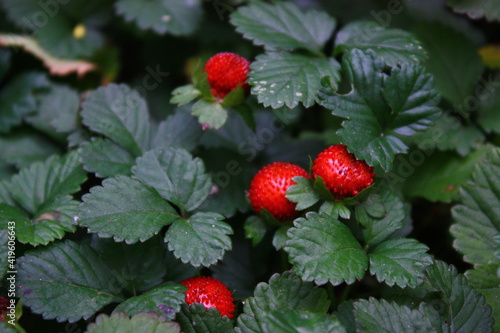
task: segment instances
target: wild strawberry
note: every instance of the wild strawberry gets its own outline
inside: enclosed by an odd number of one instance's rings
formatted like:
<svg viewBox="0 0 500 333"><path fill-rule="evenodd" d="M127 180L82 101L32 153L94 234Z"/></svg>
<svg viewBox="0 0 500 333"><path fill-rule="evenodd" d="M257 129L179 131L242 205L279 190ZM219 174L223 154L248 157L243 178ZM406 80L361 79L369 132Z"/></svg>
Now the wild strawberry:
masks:
<svg viewBox="0 0 500 333"><path fill-rule="evenodd" d="M348 152L346 145L333 145L321 152L315 160L312 169L312 174L315 179L319 176L323 179L326 186L334 196L338 200L348 197L356 196L362 190L373 184L374 177L373 168L364 161L357 160L354 154Z"/></svg>
<svg viewBox="0 0 500 333"><path fill-rule="evenodd" d="M186 304L199 303L203 304L206 308L215 307L220 312L222 316L226 316L230 318L233 318L235 310L234 298L232 296L231 292L223 283L216 279L211 277L194 277L182 281L181 284L185 285L188 289L186 293Z"/></svg>
<svg viewBox="0 0 500 333"><path fill-rule="evenodd" d="M289 201L286 197L286 193L289 187L296 183L291 179L296 176L300 176L309 178L308 174L305 170L298 166L287 162L275 162L264 167L256 174L251 182L248 193L248 197L253 208L258 213L263 208L270 212L276 219L281 220L293 219L299 213L295 210L296 204Z"/></svg>
<svg viewBox="0 0 500 333"><path fill-rule="evenodd" d="M204 71L207 72L208 81L212 91L212 95L218 99L222 99L228 95L229 93L241 84L245 92L248 92L250 87L246 82L248 73L250 69L250 62L245 58L237 54L228 52L222 52L211 57L206 63L204 67Z"/></svg>

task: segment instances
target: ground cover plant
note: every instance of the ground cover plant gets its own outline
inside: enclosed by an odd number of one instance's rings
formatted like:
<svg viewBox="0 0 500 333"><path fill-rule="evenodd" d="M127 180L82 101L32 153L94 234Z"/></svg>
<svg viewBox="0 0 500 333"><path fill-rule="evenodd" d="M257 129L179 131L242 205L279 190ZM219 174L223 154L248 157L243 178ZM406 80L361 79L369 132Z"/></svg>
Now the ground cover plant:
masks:
<svg viewBox="0 0 500 333"><path fill-rule="evenodd" d="M197 0L1 0L0 11L0 332L216 332L500 332L500 5L493 1L305 0L287 1Z"/></svg>

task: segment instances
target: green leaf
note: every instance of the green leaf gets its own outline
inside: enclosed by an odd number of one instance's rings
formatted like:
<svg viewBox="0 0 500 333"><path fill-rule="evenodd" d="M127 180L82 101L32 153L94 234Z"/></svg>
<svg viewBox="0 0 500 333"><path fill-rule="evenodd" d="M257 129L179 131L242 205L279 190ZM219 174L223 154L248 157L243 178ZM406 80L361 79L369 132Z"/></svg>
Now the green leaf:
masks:
<svg viewBox="0 0 500 333"><path fill-rule="evenodd" d="M335 199L330 191L326 186L322 177L320 176L316 176L313 185L315 190L324 198L328 201L335 201Z"/></svg>
<svg viewBox="0 0 500 333"><path fill-rule="evenodd" d="M275 273L269 281L269 284L263 283L259 283L255 289L254 296L249 298L245 301L242 314L237 318L237 326L243 333L262 333L266 332L264 325L264 319L269 312L273 310L278 310L282 311L289 310L306 311L321 314L326 314L330 305L327 295L326 290L316 287L313 283L300 281L302 280L292 272L286 272L281 275Z"/></svg>
<svg viewBox="0 0 500 333"><path fill-rule="evenodd" d="M129 245L122 242L114 242L112 239L100 238L94 235L91 242L91 246L104 260L110 268L118 281L124 288L134 295L141 291L147 290L160 284L167 271L167 266L159 263L164 262L166 258L166 249L162 237L155 237L144 242Z"/></svg>
<svg viewBox="0 0 500 333"><path fill-rule="evenodd" d="M397 116L391 122L390 126L395 133L402 135L409 136L431 127L440 114L440 110L437 106L440 100L439 94L434 87L434 81L432 76L425 72L424 68L418 65L405 65L393 69L390 76L385 81L384 88L384 96L387 103L392 110Z"/></svg>
<svg viewBox="0 0 500 333"><path fill-rule="evenodd" d="M359 300L354 303L354 311L356 323L356 332L437 332L430 319L426 317L421 309L417 309L413 310L405 306L394 303L390 303L384 300L378 300L371 298L368 300Z"/></svg>
<svg viewBox="0 0 500 333"><path fill-rule="evenodd" d="M203 129L220 129L225 123L228 117L228 113L226 109L220 104L216 102L204 100L200 100L194 104L192 108L192 114L198 117L199 122L202 126Z"/></svg>
<svg viewBox="0 0 500 333"><path fill-rule="evenodd" d="M177 88L172 91L172 98L170 99L170 103L175 104L179 105L177 106L182 106L188 104L201 95L201 92L195 88L193 84L189 84Z"/></svg>
<svg viewBox="0 0 500 333"><path fill-rule="evenodd" d="M5 189L5 197L0 200L7 204L0 204L0 228L6 228L8 221L16 221L16 237L20 242L35 245L46 244L56 239L62 238L66 232L74 232L76 228L74 221L77 214L77 202L69 195L78 191L81 183L85 182L86 176L78 160L78 154L71 152L63 158L53 156L42 163L40 162L34 164L29 168L22 169L19 174L13 176Z"/></svg>
<svg viewBox="0 0 500 333"><path fill-rule="evenodd" d="M494 321L491 315L491 308L485 303L485 298L468 285L467 280L464 276L458 273L456 268L440 261L435 261L435 263L427 268L427 275L430 286L432 290L440 292L440 300L436 300L430 303L440 314L445 323L443 327L444 331L459 332L491 332Z"/></svg>
<svg viewBox="0 0 500 333"><path fill-rule="evenodd" d="M227 94L221 102L222 105L226 107L235 108L242 105L244 103L245 99L245 92L241 84L240 84L235 88L228 94Z"/></svg>
<svg viewBox="0 0 500 333"><path fill-rule="evenodd" d="M49 82L45 74L36 72L26 72L16 77L5 86L0 94L0 133L7 133L12 127L20 124L24 116L36 110L36 100L32 93L38 90L49 86Z"/></svg>
<svg viewBox="0 0 500 333"><path fill-rule="evenodd" d="M493 308L494 318L500 313L500 286L497 273L500 266L500 259L496 254L498 247L498 242L495 238L500 234L500 222L498 208L500 204L500 184L498 180L498 175L500 171L500 161L499 150L495 149L476 165L470 181L460 189L460 204L452 208L452 214L455 222L449 230L455 239L453 246L464 255L464 261L474 264L474 269L466 272L469 283L485 296L487 301ZM495 323L495 331L500 327L500 323Z"/></svg>
<svg viewBox="0 0 500 333"><path fill-rule="evenodd" d="M307 56L282 52L259 55L251 65L248 82L252 86L251 93L258 97L258 101L266 107L270 106L274 109L279 108L285 105L289 108L295 108L300 101L306 107L311 107L315 102L318 91L321 87L321 78L328 75L332 80L335 90L340 79L340 67L337 61L333 58L314 58Z"/></svg>
<svg viewBox="0 0 500 333"><path fill-rule="evenodd" d="M74 232L76 228L74 221L78 212L77 207L79 202L72 200L71 196L59 196L52 200L44 203L38 210L36 215L31 219L23 212L14 207L11 207L4 204L0 204L0 225L3 229L9 221L16 221L16 238L22 243L28 243L35 246L40 245L45 245L54 240L63 238L66 232Z"/></svg>
<svg viewBox="0 0 500 333"><path fill-rule="evenodd" d="M385 182L373 192L371 194L365 202L355 206L355 211L356 219L363 227L363 233L364 241L370 246L374 246L384 241L404 226L407 213L403 202L399 194Z"/></svg>
<svg viewBox="0 0 500 333"><path fill-rule="evenodd" d="M345 282L351 285L355 280L363 277L368 266L368 259L360 244L346 225L326 215L310 212L303 218L299 218L294 221L294 228L290 229L288 233L289 239L285 246L285 251L289 254L290 260L298 274L306 281L313 281L320 285L330 282L335 285Z"/></svg>
<svg viewBox="0 0 500 333"><path fill-rule="evenodd" d="M153 139L152 147L157 148L164 148L169 147L182 148L189 151L195 148L202 134L202 130L196 118L187 113L179 112L168 117L159 124L157 132Z"/></svg>
<svg viewBox="0 0 500 333"><path fill-rule="evenodd" d="M180 284L176 284L167 282L141 295L130 298L118 305L114 311L123 311L129 315L133 315L142 312L155 312L163 316L170 320L174 319L176 313L180 311L181 304L184 304L186 296L184 292L188 289L186 287Z"/></svg>
<svg viewBox="0 0 500 333"><path fill-rule="evenodd" d="M260 218L256 216L249 216L245 221L244 227L245 231L245 237L252 240L252 245L255 247L261 242L264 237L267 230L266 226Z"/></svg>
<svg viewBox="0 0 500 333"><path fill-rule="evenodd" d="M9 248L8 244L9 238L8 230L0 230L0 279L4 279L3 278L8 270L10 270L9 267L8 256ZM0 204L0 210L3 209L1 208L3 204Z"/></svg>
<svg viewBox="0 0 500 333"><path fill-rule="evenodd" d="M209 175L205 172L205 168L202 160L198 158L193 158L185 149L168 148L164 149L157 149L148 152L141 157L137 159L136 164L132 169L132 173L144 183L156 189L163 198L171 202L177 206L183 211L192 211L199 207L208 196L212 187L212 183Z"/></svg>
<svg viewBox="0 0 500 333"><path fill-rule="evenodd" d="M470 154L471 151L479 148L485 140L485 137L482 131L475 125L463 125L459 117L453 116L447 113L443 113L441 116L430 129L412 136L411 141L418 145L419 148L423 150L431 151L436 148L442 151L450 150L454 150L460 155L465 157Z"/></svg>
<svg viewBox="0 0 500 333"><path fill-rule="evenodd" d="M499 267L498 263L495 264L483 265L475 265L474 270L468 270L465 274L470 285L476 289L476 291L485 296L486 301L492 308L492 317L497 318L500 313L500 286L499 277L496 275ZM495 333L500 327L500 323L495 320L494 329Z"/></svg>
<svg viewBox="0 0 500 333"><path fill-rule="evenodd" d="M353 333L356 332L356 326L354 314L354 300L348 300L343 302L339 305L339 306L335 314L340 321L349 333Z"/></svg>
<svg viewBox="0 0 500 333"><path fill-rule="evenodd" d="M371 50L378 56L384 59L385 63L390 66L394 66L405 63L419 63L426 59L426 53L418 40L410 33L404 30L387 28L374 21L356 21L345 25L337 34L335 42L335 54L355 49L359 49L364 51Z"/></svg>
<svg viewBox="0 0 500 333"><path fill-rule="evenodd" d="M465 13L473 19L479 19L485 17L491 21L500 21L500 5L498 2L485 0L463 1L465 0L447 0L447 4L455 11L461 13Z"/></svg>
<svg viewBox="0 0 500 333"><path fill-rule="evenodd" d="M321 89L318 96L321 104L333 112L331 114L348 119L342 123L343 128L338 131L341 140L358 158L366 161L369 165L374 166L380 165L386 171L390 170L395 154L407 152L408 148L396 135L411 135L418 131L424 130L431 126L440 111L436 106L439 101L439 95L433 87L433 77L423 71L423 67L413 64L405 64L392 70L389 77L383 73L384 64L381 58L377 58L371 50L365 53L359 50L354 50L344 56L342 66L352 86L352 91L344 95L337 94L331 84Z"/></svg>
<svg viewBox="0 0 500 333"><path fill-rule="evenodd" d="M174 252L175 256L181 259L184 264L188 262L195 267L202 266L207 267L214 264L224 256L224 252L231 249L231 239L227 236L233 233L232 228L226 223L221 220L225 219L222 215L214 213L197 213L187 219L179 219L169 228L165 236L165 242L168 242L169 250Z"/></svg>
<svg viewBox="0 0 500 333"><path fill-rule="evenodd" d="M181 306L181 312L177 315L176 320L180 325L182 332L187 333L233 333L233 325L227 316L221 316L218 310L213 307L206 309L203 304L194 303L189 306L185 304Z"/></svg>
<svg viewBox="0 0 500 333"><path fill-rule="evenodd" d="M99 88L90 94L82 104L82 122L93 131L104 135L127 150L135 157L139 156L145 151L149 150L150 142L151 128L147 105L145 101L138 92L133 90L126 85L109 84L108 86Z"/></svg>
<svg viewBox="0 0 500 333"><path fill-rule="evenodd" d="M287 234L288 230L293 226L290 224L285 224L278 227L278 228L274 234L273 238L272 243L276 250L280 250L284 247L286 242L289 238Z"/></svg>
<svg viewBox="0 0 500 333"><path fill-rule="evenodd" d="M345 206L343 202L327 201L325 201L321 206L319 210L320 215L322 213L327 215L337 220L339 216L345 219L349 219L351 215L351 212L349 208Z"/></svg>
<svg viewBox="0 0 500 333"><path fill-rule="evenodd" d="M77 129L78 127L78 113L80 105L80 98L77 92L67 86L52 84L49 92L37 95L37 103L38 105L36 114L25 119L35 127L51 135L54 131L58 133L68 133Z"/></svg>
<svg viewBox="0 0 500 333"><path fill-rule="evenodd" d="M321 197L314 189L313 184L310 179L303 177L298 176L293 178L293 180L296 184L289 187L286 194L286 198L292 202L297 203L296 207L295 209L299 211L311 207L321 199Z"/></svg>
<svg viewBox="0 0 500 333"><path fill-rule="evenodd" d="M378 281L384 282L390 286L396 284L403 288L407 287L415 288L425 281L425 268L432 264L432 259L427 252L429 248L416 240L410 239L396 239L386 241L378 245L370 254L370 273L376 277Z"/></svg>
<svg viewBox="0 0 500 333"><path fill-rule="evenodd" d="M474 93L474 88L480 75L483 71L483 66L476 47L472 41L462 34L449 27L438 24L420 24L414 31L428 53L429 57L425 63L425 67L433 76L435 80L436 89L447 99L455 105L463 105L467 98Z"/></svg>
<svg viewBox="0 0 500 333"><path fill-rule="evenodd" d="M79 217L78 221L80 225L88 228L89 232L95 233L104 238L112 237L117 241L125 241L129 244L139 241L143 242L158 233L162 227L170 224L180 218L172 207L153 189L148 187L137 180L124 176L118 176L106 179L102 182L102 186L96 186L90 189L90 193L86 194L82 197L83 202L79 207Z"/></svg>
<svg viewBox="0 0 500 333"><path fill-rule="evenodd" d="M79 151L85 170L95 173L95 175L102 178L111 177L117 175L130 175L132 166L135 164L135 158L128 151L112 141L111 140L97 137L93 137L90 141L85 142L80 146Z"/></svg>
<svg viewBox="0 0 500 333"><path fill-rule="evenodd" d="M492 87L485 86L485 90L481 96L478 97L481 99L481 104L479 110L477 121L486 132L491 133L491 132L499 134L500 132L500 117L498 113L498 109L500 108L500 93L499 89L491 91ZM500 75L493 77L498 82L500 79Z"/></svg>
<svg viewBox="0 0 500 333"><path fill-rule="evenodd" d="M86 175L79 160L79 154L73 151L61 158L57 156L53 156L43 162L38 162L33 164L28 168L24 168L16 175L12 177L10 191L11 196L18 204L21 207L32 214L37 214L38 209L42 207L44 203L50 202L57 197L74 193L80 190L80 186L86 179Z"/></svg>
<svg viewBox="0 0 500 333"><path fill-rule="evenodd" d="M500 232L500 150L498 148L491 151L483 160L476 164L470 181L463 186L460 191L460 204L454 207L452 211L452 215L455 222L449 230L455 239L453 246L459 251L464 254L464 261L473 264L490 264L495 263L500 265L500 260L495 257L494 253L497 247L494 237Z"/></svg>
<svg viewBox="0 0 500 333"><path fill-rule="evenodd" d="M99 48L104 45L104 38L99 30L108 20L110 16L108 3L97 0L93 0L85 1L79 0L61 3L49 3L42 6L38 3L27 0L5 0L4 7L10 20L17 25L25 32L33 31L35 37L47 52L59 57L69 59L89 57ZM80 38L75 38L73 32L77 24L81 24L85 26L85 34Z"/></svg>
<svg viewBox="0 0 500 333"><path fill-rule="evenodd" d="M0 150L2 153L2 160L19 168L29 167L32 163L45 160L52 155L61 153L62 149L51 140L45 136L38 133L30 129L22 130L17 128L16 131L0 137Z"/></svg>
<svg viewBox="0 0 500 333"><path fill-rule="evenodd" d="M305 333L323 333L327 332L332 333L343 333L347 332L339 320L329 315L307 312L274 310L269 312L264 318L264 328L266 332L281 333L294 333L298 332Z"/></svg>
<svg viewBox="0 0 500 333"><path fill-rule="evenodd" d="M172 322L165 322L164 318L155 313L150 312L146 313L139 313L129 318L129 316L123 312L118 311L113 313L109 316L105 314L99 314L96 318L95 322L88 325L86 333L165 333L181 333L179 324Z"/></svg>
<svg viewBox="0 0 500 333"><path fill-rule="evenodd" d="M175 35L187 35L193 33L197 27L201 18L203 12L201 4L198 0L191 1L179 0L155 0L144 2L140 0L120 0L115 3L116 13L124 17L126 21L134 21L141 30L150 29L159 34L169 33Z"/></svg>
<svg viewBox="0 0 500 333"><path fill-rule="evenodd" d="M56 319L60 321L76 322L81 319L87 319L104 306L113 302L120 301L119 290L116 290L116 282L109 268L89 246L75 243L71 241L66 241L62 243L56 243L49 246L30 251L17 260L18 281L18 291L24 305L30 307L32 312L43 315L44 319Z"/></svg>
<svg viewBox="0 0 500 333"><path fill-rule="evenodd" d="M485 155L491 150L491 146L484 146L464 158L452 152L446 152L442 153L436 152L431 156L427 157L419 167L414 166L407 160L396 167L400 175L406 175L410 172L408 178L405 183L404 190L405 194L411 197L422 197L431 201L438 201L449 202L456 199L459 193L459 189L470 177L474 169L475 165L485 158Z"/></svg>
<svg viewBox="0 0 500 333"><path fill-rule="evenodd" d="M305 13L302 12L296 4L289 2L279 2L272 4L268 4L258 1L256 1L247 6L241 7L231 15L231 23L236 26L236 30L244 35L244 37L253 41L255 45L263 45L268 49L281 49L290 50L300 48L310 50L315 53L321 53L322 48L331 35L335 27L336 23L334 19L324 12L315 10L310 10Z"/></svg>

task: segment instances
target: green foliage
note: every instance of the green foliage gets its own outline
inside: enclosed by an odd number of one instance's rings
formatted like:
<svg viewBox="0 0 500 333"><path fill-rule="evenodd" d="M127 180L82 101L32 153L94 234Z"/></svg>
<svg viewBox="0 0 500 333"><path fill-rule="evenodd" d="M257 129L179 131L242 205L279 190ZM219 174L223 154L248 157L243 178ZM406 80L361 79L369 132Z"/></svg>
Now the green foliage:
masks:
<svg viewBox="0 0 500 333"><path fill-rule="evenodd" d="M435 78L436 89L447 99L456 104L462 104L467 96L471 95L479 75L483 72L483 67L481 60L477 52L477 47L467 37L451 28L438 24L422 24L415 29L415 33L429 54L429 57L424 64L426 68Z"/></svg>
<svg viewBox="0 0 500 333"><path fill-rule="evenodd" d="M18 76L10 82L8 86L3 88L0 94L0 114L1 118L0 125L0 133L8 132L12 127L20 124L23 116L24 116L36 110L36 101L33 95L34 92L47 87L49 83L47 77L43 73L33 72L26 72Z"/></svg>
<svg viewBox="0 0 500 333"><path fill-rule="evenodd" d="M360 204L355 207L355 213L357 221L364 227L363 232L364 240L368 245L372 246L376 245L392 236L404 226L405 220L408 214L407 210L400 195L385 182L378 189L378 191L374 192L368 197L366 201Z"/></svg>
<svg viewBox="0 0 500 333"><path fill-rule="evenodd" d="M331 35L335 27L335 20L323 12L319 12L315 10L311 10L305 13L301 12L298 6L289 2L280 2L273 4L267 4L256 0L255 2L246 7L242 7L231 16L231 22L235 25L238 32L242 33L244 37L251 40L257 45L262 45L271 50L281 49L283 50L304 49L313 52L321 52L322 48ZM258 22L254 19L258 17Z"/></svg>
<svg viewBox="0 0 500 333"><path fill-rule="evenodd" d="M346 331L340 322L336 319L328 315L309 312L289 311L284 312L278 310L274 310L264 317L264 323L265 331L269 332L284 333L293 333L298 331L306 333L320 333L324 332L339 333L347 332Z"/></svg>
<svg viewBox="0 0 500 333"><path fill-rule="evenodd" d="M183 333L226 333L233 332L233 326L229 318L225 316L221 317L220 313L216 309L212 307L207 310L202 304L195 303L189 306L185 304L182 307L176 318L180 325Z"/></svg>
<svg viewBox="0 0 500 333"><path fill-rule="evenodd" d="M335 285L345 282L351 285L355 280L363 277L368 266L368 259L361 246L347 226L335 219L323 214L308 213L305 218L300 218L294 221L294 228L290 229L288 233L290 239L286 242L285 249L290 255L290 260L298 274L306 281L313 281L320 285L330 282Z"/></svg>
<svg viewBox="0 0 500 333"><path fill-rule="evenodd" d="M291 186L287 191L286 198L292 202L297 203L296 210L303 210L312 206L321 199L320 195L315 191L314 191L312 182L308 179L304 177L294 177L293 180L296 184Z"/></svg>
<svg viewBox="0 0 500 333"><path fill-rule="evenodd" d="M103 314L97 316L95 323L91 323L88 327L86 333L133 333L131 332L140 333L180 333L180 328L178 324L173 322L165 322L161 317L154 313L140 313L130 317L123 312L115 312L110 316Z"/></svg>
<svg viewBox="0 0 500 333"><path fill-rule="evenodd" d="M137 92L124 85L112 85L102 87L93 92L87 97L82 105L82 123L95 132L103 135L119 144L128 151L135 157L140 156L143 152L149 148L151 131L151 127L146 102Z"/></svg>
<svg viewBox="0 0 500 333"><path fill-rule="evenodd" d="M369 300L361 300L354 303L354 310L356 321L356 331L361 332L386 331L393 332L411 331L414 332L437 332L436 328L434 325L421 309L417 309L413 310L405 306L402 306L395 303L390 303L384 300L379 301L371 297Z"/></svg>
<svg viewBox="0 0 500 333"><path fill-rule="evenodd" d="M161 237L155 237L143 243L127 244L123 242L115 243L112 239L100 238L94 235L91 242L91 247L101 256L112 271L116 278L125 289L134 295L141 291L147 290L160 284L169 269L168 265L158 265L158 263L166 261L166 250ZM142 269L135 269L138 267Z"/></svg>
<svg viewBox="0 0 500 333"><path fill-rule="evenodd" d="M166 1L164 0L156 0L145 2L138 0L118 0L115 5L117 14L123 16L125 20L135 22L142 30L150 29L159 34L170 33L176 35L186 35L192 33L196 28L201 17L202 11L200 1L196 0L189 2L181 0Z"/></svg>
<svg viewBox="0 0 500 333"><path fill-rule="evenodd" d="M145 184L154 188L164 199L169 201L177 206L183 211L192 211L200 206L209 195L212 184L209 175L205 174L205 169L203 163L200 159L194 159L186 150L169 148L171 149L160 149L154 150L147 153L137 160L137 164L132 170L133 174Z"/></svg>
<svg viewBox="0 0 500 333"><path fill-rule="evenodd" d="M426 52L419 42L411 33L398 29L391 29L380 25L373 21L357 21L344 26L337 34L335 42L335 53L339 53L356 49L365 51L371 50L384 59L387 65L392 66L405 63L419 63L426 59Z"/></svg>
<svg viewBox="0 0 500 333"><path fill-rule="evenodd" d="M370 254L370 271L378 280L391 286L395 284L403 288L407 286L416 287L420 285L425 279L424 271L425 267L429 266L432 262L430 255L426 253L429 249L427 246L413 239L396 239L383 242L376 247Z"/></svg>
<svg viewBox="0 0 500 333"><path fill-rule="evenodd" d="M165 241L168 242L169 249L174 252L175 256L181 259L184 263L188 262L197 267L201 265L206 266L214 264L223 257L225 251L231 249L231 239L227 236L233 233L232 228L226 223L221 221L225 218L218 213L197 213L187 219L179 219L170 227L165 237Z"/></svg>
<svg viewBox="0 0 500 333"><path fill-rule="evenodd" d="M428 199L426 200L449 202L458 196L460 187L468 180L473 171L476 164L482 160L491 149L489 146L483 146L467 156L465 159L452 152L435 153L427 158L417 170L410 165L407 169L415 171L406 181L404 189L406 195L413 197L419 196ZM400 168L406 168L401 165Z"/></svg>
<svg viewBox="0 0 500 333"><path fill-rule="evenodd" d="M321 86L320 81L321 77L325 75L331 77L336 89L336 84L340 79L338 62L333 58L323 59L307 56L282 52L260 55L251 65L252 70L249 76L249 81L252 86L252 93L258 96L259 102L266 106L270 106L275 109L285 105L290 108L296 107L300 101L306 107L311 107L315 102L316 96Z"/></svg>
<svg viewBox="0 0 500 333"><path fill-rule="evenodd" d="M430 127L440 111L437 107L439 100L439 95L433 87L433 79L421 66L412 64L405 64L393 69L388 77L384 72L384 62L382 58L378 58L372 51L365 53L356 49L343 56L342 68L351 84L353 90L347 94L338 94L330 79L324 80L324 88L320 90L318 97L322 105L333 112L332 114L346 119L342 124L343 128L337 132L343 144L347 145L357 157L366 161L369 165L380 166L387 172L391 169L394 156L399 153L406 153L408 148L398 136L401 135L408 136Z"/></svg>
<svg viewBox="0 0 500 333"><path fill-rule="evenodd" d="M271 310L292 310L322 314L326 313L330 305L325 290L315 287L311 282L302 282L300 278L293 273L286 272L281 275L276 274L271 277L269 284L263 283L258 284L255 290L253 297L248 298L243 308L244 313L239 316L237 322L237 327L240 332L266 332L263 320Z"/></svg>
<svg viewBox="0 0 500 333"><path fill-rule="evenodd" d="M453 217L456 223L452 225L450 231L454 238L454 247L464 255L464 261L474 265L474 270L467 271L467 277L471 285L477 288L484 295L491 306L496 316L500 311L500 304L499 300L500 288L498 281L498 277L496 273L500 267L500 259L495 254L499 243L495 238L500 232L500 222L498 210L500 206L500 181L498 177L500 173L500 159L499 150L495 149L476 165L470 181L463 186L460 191L460 198L461 204L454 207L452 211ZM499 327L498 322L495 327Z"/></svg>
<svg viewBox="0 0 500 333"><path fill-rule="evenodd" d="M0 261L0 278L3 278L9 267L8 266L9 262L8 261L8 230L1 230L0 233L0 256L1 254Z"/></svg>
<svg viewBox="0 0 500 333"><path fill-rule="evenodd" d="M332 1L196 0L5 0L0 2L0 197L0 318L11 319L4 305L14 301L15 326L0 322L0 331L39 332L51 331L200 333L249 332L500 332L500 249L499 52L494 21L500 18L497 2L482 0L407 1L403 4L373 0ZM268 201L276 203L282 194L296 206L297 219L280 222L265 209L256 214L247 196L251 181L261 168L277 161L289 162L311 171L317 155L330 145L343 144L359 160L367 163L376 175L373 184L354 197L341 199L332 196L322 178L293 177L294 184ZM234 52L249 60L248 91L241 85L222 98L214 97L204 67L206 60L218 52ZM184 279L208 275L221 281L232 293L236 310L233 318L222 317L217 309L197 303L187 306ZM230 84L232 68L220 68ZM359 176L349 175L347 183Z"/></svg>
<svg viewBox="0 0 500 333"><path fill-rule="evenodd" d="M24 304L30 307L34 313L42 314L47 319L56 319L60 321L74 322L82 318L87 319L105 305L121 300L120 288L109 268L99 256L89 246L75 243L70 240L63 243L55 243L47 247L27 253L24 257L19 258L17 264L19 293Z"/></svg>
<svg viewBox="0 0 500 333"><path fill-rule="evenodd" d="M161 198L159 194L153 189L148 187L135 179L123 176L118 176L105 179L102 186L92 188L89 194L82 197L83 202L79 207L78 224L87 227L90 232L96 233L101 237L112 237L117 241L125 241L130 244L139 241L144 241L152 237L159 232L161 228L172 223L180 218L170 204Z"/></svg>
<svg viewBox="0 0 500 333"><path fill-rule="evenodd" d="M491 315L491 310L490 306L486 304L484 297L468 285L467 279L463 275L459 275L455 267L446 264L439 261L427 268L427 276L429 280L429 284L432 291L438 291L440 294L440 298L430 303L439 313L443 321L442 331L449 331L453 332L464 331L469 331L486 332L491 331L494 321Z"/></svg>
<svg viewBox="0 0 500 333"><path fill-rule="evenodd" d="M63 159L54 155L45 161L32 164L29 168L24 168L9 181L5 183L5 196L0 199L0 227L5 230L9 221L16 221L16 238L23 243L28 243L32 245L47 244L55 239L60 239L68 232L74 232L78 202L72 199L71 194L79 191L81 184L86 180L86 176L79 161L78 153L70 152Z"/></svg>
<svg viewBox="0 0 500 333"><path fill-rule="evenodd" d="M184 303L185 297L184 291L186 291L185 286L179 284L165 283L141 295L129 298L118 306L117 306L115 311L123 311L129 315L133 315L140 312L149 312L147 313L155 312L165 317L170 320L175 317L175 313L180 310L180 305Z"/></svg>

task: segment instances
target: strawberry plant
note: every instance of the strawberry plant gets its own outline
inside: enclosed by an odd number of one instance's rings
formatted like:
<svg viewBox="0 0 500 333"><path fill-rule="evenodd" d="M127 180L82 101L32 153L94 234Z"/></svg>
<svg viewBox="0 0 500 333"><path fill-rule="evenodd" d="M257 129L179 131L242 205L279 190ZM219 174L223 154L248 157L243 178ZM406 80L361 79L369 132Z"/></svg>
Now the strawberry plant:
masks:
<svg viewBox="0 0 500 333"><path fill-rule="evenodd" d="M0 332L153 332L157 333L366 332L500 332L500 22L500 6L496 1L326 0L265 1L261 0L2 0L0 10Z"/></svg>

